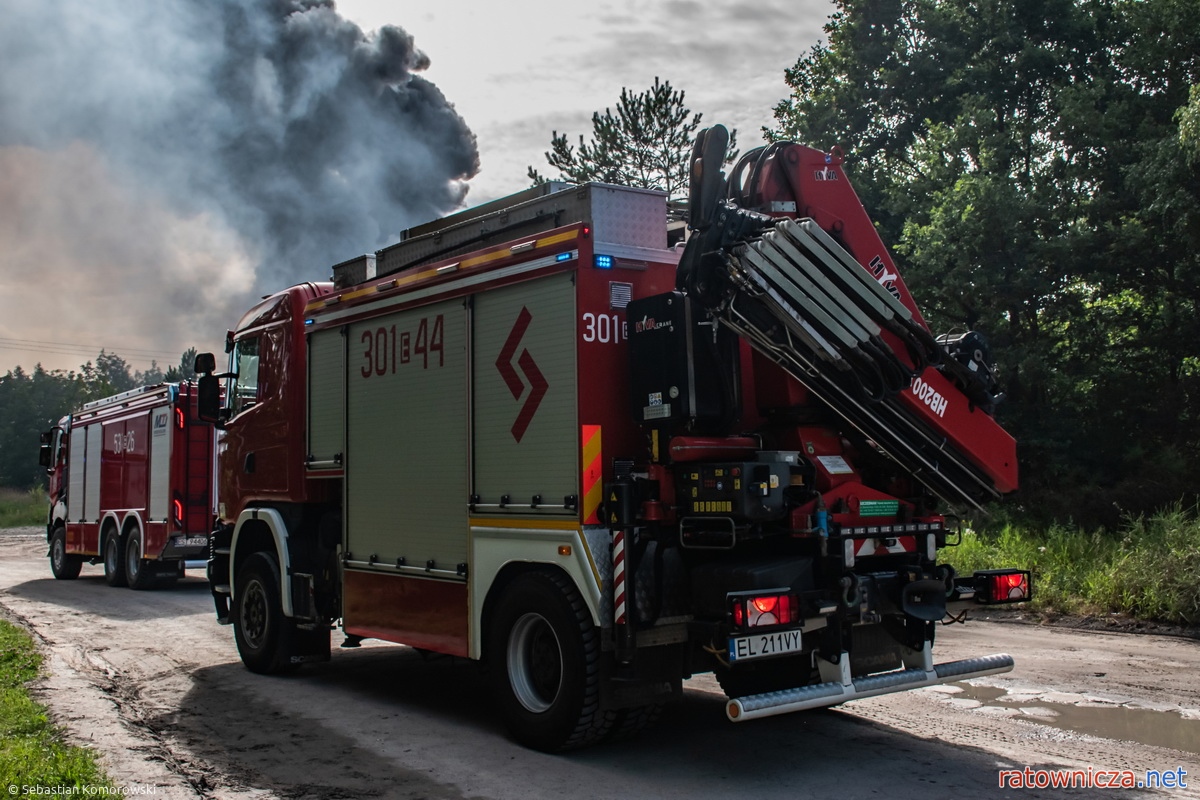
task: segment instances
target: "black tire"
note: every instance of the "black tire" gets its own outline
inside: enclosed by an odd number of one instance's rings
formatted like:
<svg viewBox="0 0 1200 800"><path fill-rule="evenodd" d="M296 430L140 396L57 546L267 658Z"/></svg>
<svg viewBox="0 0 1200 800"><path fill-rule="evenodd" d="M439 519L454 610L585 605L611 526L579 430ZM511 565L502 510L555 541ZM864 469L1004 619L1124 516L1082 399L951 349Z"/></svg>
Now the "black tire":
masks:
<svg viewBox="0 0 1200 800"><path fill-rule="evenodd" d="M665 707L665 702L656 702L648 705L634 708L622 709L616 712L612 726L605 738L605 742L620 742L635 738L643 730L657 721Z"/></svg>
<svg viewBox="0 0 1200 800"><path fill-rule="evenodd" d="M142 590L152 587L156 581L151 566L141 556L141 534L136 530L132 530L125 536L124 557L124 565L127 587L136 590Z"/></svg>
<svg viewBox="0 0 1200 800"><path fill-rule="evenodd" d="M600 639L578 590L560 573L536 572L519 577L504 591L494 612L488 647L489 673L502 716L512 736L521 744L545 752L556 752L590 744L601 739L612 724L612 716L600 712Z"/></svg>
<svg viewBox="0 0 1200 800"><path fill-rule="evenodd" d="M126 585L126 577L122 539L115 530L109 530L103 539L102 551L105 579L108 585L114 587L121 587Z"/></svg>
<svg viewBox="0 0 1200 800"><path fill-rule="evenodd" d="M278 563L272 554L260 552L250 555L237 571L233 615L233 623L237 647L243 663L250 671L261 674L278 674L289 671L297 665L290 663L295 626L282 612Z"/></svg>
<svg viewBox="0 0 1200 800"><path fill-rule="evenodd" d="M59 580L74 580L79 576L83 562L82 557L66 553L65 531L64 527L60 525L54 528L50 542L50 563L53 576Z"/></svg>

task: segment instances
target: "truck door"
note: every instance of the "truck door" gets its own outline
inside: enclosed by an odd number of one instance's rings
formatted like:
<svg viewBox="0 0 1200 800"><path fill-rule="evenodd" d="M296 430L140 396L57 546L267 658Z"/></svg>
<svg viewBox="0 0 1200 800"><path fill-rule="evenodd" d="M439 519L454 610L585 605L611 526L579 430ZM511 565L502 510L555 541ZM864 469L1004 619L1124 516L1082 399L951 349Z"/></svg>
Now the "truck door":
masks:
<svg viewBox="0 0 1200 800"><path fill-rule="evenodd" d="M481 293L475 301L473 376L474 427L473 431L474 495L479 496L478 511L487 515L523 516L566 513L564 498L578 495L580 466L576 379L575 288L570 275L557 275Z"/></svg>

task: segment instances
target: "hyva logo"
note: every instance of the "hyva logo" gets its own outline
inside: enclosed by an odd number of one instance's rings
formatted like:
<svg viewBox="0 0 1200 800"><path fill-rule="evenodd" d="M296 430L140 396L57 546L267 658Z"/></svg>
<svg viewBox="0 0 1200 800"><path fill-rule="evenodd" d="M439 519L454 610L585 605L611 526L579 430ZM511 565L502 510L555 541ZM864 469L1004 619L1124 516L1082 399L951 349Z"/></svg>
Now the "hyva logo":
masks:
<svg viewBox="0 0 1200 800"><path fill-rule="evenodd" d="M900 299L900 292L895 283L899 277L898 272L888 269L882 258L877 255L870 262L868 267L880 285L898 300Z"/></svg>
<svg viewBox="0 0 1200 800"><path fill-rule="evenodd" d="M671 320L658 321L654 318L645 316L640 320L635 322L635 332L639 333L671 327Z"/></svg>
<svg viewBox="0 0 1200 800"><path fill-rule="evenodd" d="M516 367L520 369L529 384L529 391L512 427L511 432L516 442L520 443L549 388L548 383L538 367L528 349L523 349L514 367L513 359L532 320L532 314L523 306L494 364L515 400L520 400L525 391L525 383Z"/></svg>

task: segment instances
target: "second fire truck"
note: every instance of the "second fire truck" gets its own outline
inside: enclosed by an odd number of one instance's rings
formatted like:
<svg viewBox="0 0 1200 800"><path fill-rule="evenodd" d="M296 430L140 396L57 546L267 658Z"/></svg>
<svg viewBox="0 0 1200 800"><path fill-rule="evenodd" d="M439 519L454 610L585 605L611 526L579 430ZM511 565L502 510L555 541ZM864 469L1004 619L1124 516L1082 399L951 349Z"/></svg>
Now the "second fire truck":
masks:
<svg viewBox="0 0 1200 800"><path fill-rule="evenodd" d="M40 461L49 474L49 504L46 527L51 569L56 579L76 579L84 562L103 563L107 584L142 589L182 576L186 560L205 558L214 515L214 437L212 427L197 419L197 385L184 382L145 386L85 404L42 435Z"/></svg>

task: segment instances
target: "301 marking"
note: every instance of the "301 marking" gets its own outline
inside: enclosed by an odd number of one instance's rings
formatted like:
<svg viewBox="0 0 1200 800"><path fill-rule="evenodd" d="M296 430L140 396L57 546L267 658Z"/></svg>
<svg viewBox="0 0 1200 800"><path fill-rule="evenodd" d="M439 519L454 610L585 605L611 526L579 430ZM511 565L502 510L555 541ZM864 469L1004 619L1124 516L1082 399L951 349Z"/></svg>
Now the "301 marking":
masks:
<svg viewBox="0 0 1200 800"><path fill-rule="evenodd" d="M596 314L589 312L582 315L583 331L582 338L584 342L617 343L628 338L627 323L617 314Z"/></svg>
<svg viewBox="0 0 1200 800"><path fill-rule="evenodd" d="M359 374L364 378L395 374L398 363L402 365L413 363L420 357L422 369L429 369L432 355L437 354L436 368L444 366L444 317L440 314L433 318L420 318L415 331L397 331L397 325L362 331L360 342L363 346L363 362Z"/></svg>

